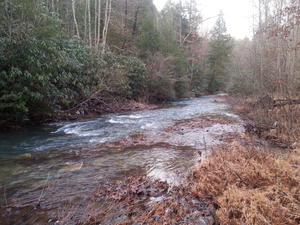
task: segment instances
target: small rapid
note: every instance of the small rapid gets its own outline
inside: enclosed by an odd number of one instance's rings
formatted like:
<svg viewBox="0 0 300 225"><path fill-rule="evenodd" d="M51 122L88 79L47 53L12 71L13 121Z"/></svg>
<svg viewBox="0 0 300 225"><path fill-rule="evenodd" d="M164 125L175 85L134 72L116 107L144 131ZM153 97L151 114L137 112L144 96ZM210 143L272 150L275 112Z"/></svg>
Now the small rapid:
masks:
<svg viewBox="0 0 300 225"><path fill-rule="evenodd" d="M9 156L46 150L53 149L57 149L67 147L76 147L86 145L91 145L116 140L131 134L142 132L149 130L160 129L173 123L178 120L187 119L199 114L219 114L225 111L227 106L223 104L218 104L214 103L214 96L208 96L206 97L189 99L173 102L173 107L154 110L149 110L120 114L118 113L106 115L100 118L77 122L66 122L49 124L39 127L27 129L22 131L0 134L0 158L4 158Z"/></svg>

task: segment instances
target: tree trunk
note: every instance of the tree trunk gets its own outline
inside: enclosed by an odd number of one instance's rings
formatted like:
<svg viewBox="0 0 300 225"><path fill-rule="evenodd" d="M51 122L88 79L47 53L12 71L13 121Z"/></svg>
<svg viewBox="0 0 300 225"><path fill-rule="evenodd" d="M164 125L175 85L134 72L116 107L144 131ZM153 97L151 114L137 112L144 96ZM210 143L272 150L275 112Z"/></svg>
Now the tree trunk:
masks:
<svg viewBox="0 0 300 225"><path fill-rule="evenodd" d="M102 50L102 54L106 53L105 52L106 45L107 39L108 28L110 19L111 11L111 0L106 0L105 17L105 19L103 31L103 37Z"/></svg>
<svg viewBox="0 0 300 225"><path fill-rule="evenodd" d="M135 12L134 21L132 33L132 36L135 36L137 33L137 25L138 15L140 7L138 4L136 11Z"/></svg>
<svg viewBox="0 0 300 225"><path fill-rule="evenodd" d="M101 22L101 0L98 0L98 27L97 42L97 48L99 47L100 39Z"/></svg>
<svg viewBox="0 0 300 225"><path fill-rule="evenodd" d="M94 45L97 46L97 20L98 22L97 17L97 0L95 0L94 7Z"/></svg>
<svg viewBox="0 0 300 225"><path fill-rule="evenodd" d="M125 31L127 27L128 13L128 0L125 0L125 10L124 15L125 13L124 24L124 29Z"/></svg>
<svg viewBox="0 0 300 225"><path fill-rule="evenodd" d="M89 46L92 47L92 43L91 28L91 13L90 0L87 0L88 6L88 28L89 42Z"/></svg>
<svg viewBox="0 0 300 225"><path fill-rule="evenodd" d="M85 0L85 8L84 23L84 39L86 42L88 38L87 35L88 37L87 33L87 29L88 31L87 26L87 16L88 12L87 14L88 8L88 0Z"/></svg>
<svg viewBox="0 0 300 225"><path fill-rule="evenodd" d="M128 20L127 22L128 18L128 2L129 1L125 0L125 8L124 12L125 16L124 21L123 32L124 38L122 46L122 49L124 49L127 41L126 34L127 26Z"/></svg>
<svg viewBox="0 0 300 225"><path fill-rule="evenodd" d="M72 0L72 5L73 17L76 30L77 36L79 39L80 37L78 25L76 18L76 13L75 4L75 0Z"/></svg>

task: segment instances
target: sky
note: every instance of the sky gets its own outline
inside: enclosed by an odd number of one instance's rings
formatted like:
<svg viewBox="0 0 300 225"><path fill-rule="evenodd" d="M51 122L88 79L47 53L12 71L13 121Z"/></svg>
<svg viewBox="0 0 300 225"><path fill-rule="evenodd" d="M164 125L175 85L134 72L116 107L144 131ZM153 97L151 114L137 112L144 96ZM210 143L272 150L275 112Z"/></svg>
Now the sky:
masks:
<svg viewBox="0 0 300 225"><path fill-rule="evenodd" d="M242 39L246 37L250 38L252 37L253 23L253 3L252 5L253 0L198 0L201 12L203 19L215 16L217 16L221 10L224 15L225 20L228 32L232 36L237 39ZM202 24L200 27L201 31L205 32L211 29L215 23L215 19L210 19ZM167 0L153 0L158 10L161 10Z"/></svg>

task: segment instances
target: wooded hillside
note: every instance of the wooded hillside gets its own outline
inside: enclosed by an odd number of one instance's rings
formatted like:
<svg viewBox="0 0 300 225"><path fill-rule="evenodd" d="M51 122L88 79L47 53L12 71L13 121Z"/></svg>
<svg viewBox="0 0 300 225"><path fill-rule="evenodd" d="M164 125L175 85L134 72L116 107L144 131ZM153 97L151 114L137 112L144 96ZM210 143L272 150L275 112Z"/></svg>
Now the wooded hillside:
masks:
<svg viewBox="0 0 300 225"><path fill-rule="evenodd" d="M200 15L198 4L196 0L181 1L174 3L170 0L159 13L151 0L119 0L115 1L107 0L62 0L58 1L52 0L1 0L0 5L0 28L0 70L1 74L0 83L0 118L1 124L18 124L25 121L42 121L62 111L70 109L97 93L97 98L119 98L132 99L147 102L159 102L184 97L199 95L203 93L216 91L224 88L224 76L227 72L225 64L231 50L231 39L226 33L225 25L221 14L212 35L211 43L209 34L200 36L198 31L204 19ZM111 99L104 102L110 103Z"/></svg>

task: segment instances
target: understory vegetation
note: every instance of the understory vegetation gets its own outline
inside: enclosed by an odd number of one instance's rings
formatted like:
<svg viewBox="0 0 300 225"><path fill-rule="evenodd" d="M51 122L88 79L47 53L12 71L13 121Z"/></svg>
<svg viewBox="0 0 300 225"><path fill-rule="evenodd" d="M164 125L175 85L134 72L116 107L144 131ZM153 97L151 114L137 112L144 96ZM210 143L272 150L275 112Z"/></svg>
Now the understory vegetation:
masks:
<svg viewBox="0 0 300 225"><path fill-rule="evenodd" d="M228 61L231 50L231 38L226 32L225 24L221 13L210 38L199 34L198 29L202 21L198 6L194 0L177 3L168 2L162 11L159 13L151 0L121 1L104 0L66 1L37 0L13 1L1 0L0 5L0 118L1 128L18 125L28 122L41 122L69 110L97 93L97 98L101 100L100 104L108 104L113 110L114 104L108 101L102 102L103 98L108 99L116 99L121 98L124 103L128 100L133 100L146 102L160 102L185 97L197 96L208 92L212 93L225 87L224 78L226 71L225 65ZM90 110L81 110L72 113L85 114ZM205 58L209 59L204 63Z"/></svg>

